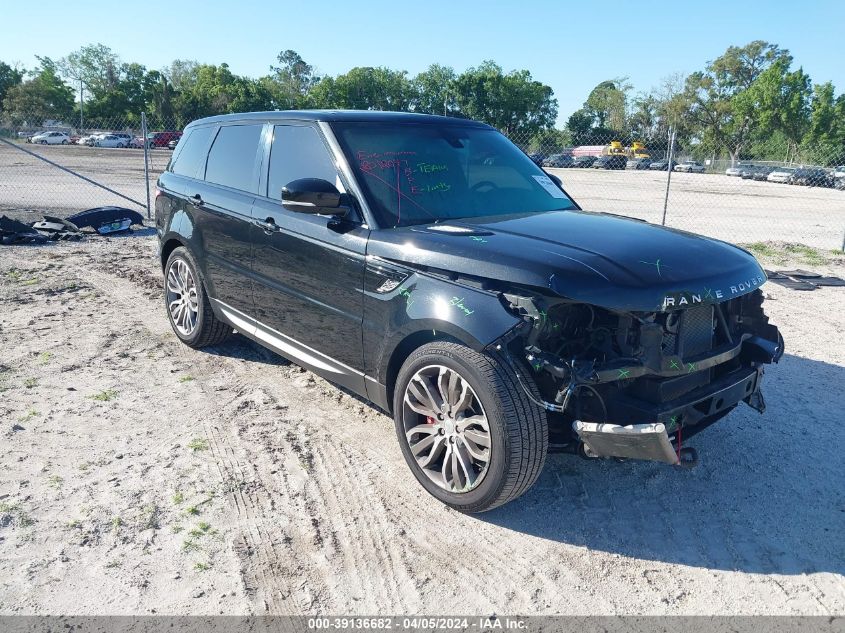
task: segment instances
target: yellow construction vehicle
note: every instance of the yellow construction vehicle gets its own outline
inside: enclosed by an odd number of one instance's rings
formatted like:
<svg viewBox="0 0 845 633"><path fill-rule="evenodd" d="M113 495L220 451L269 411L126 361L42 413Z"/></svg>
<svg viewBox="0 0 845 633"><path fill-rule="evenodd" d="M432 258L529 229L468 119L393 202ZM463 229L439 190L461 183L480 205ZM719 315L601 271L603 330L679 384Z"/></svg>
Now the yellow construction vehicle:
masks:
<svg viewBox="0 0 845 633"><path fill-rule="evenodd" d="M630 148L628 148L628 153L629 157L637 159L640 158L650 158L650 155L645 145L641 142L633 142Z"/></svg>

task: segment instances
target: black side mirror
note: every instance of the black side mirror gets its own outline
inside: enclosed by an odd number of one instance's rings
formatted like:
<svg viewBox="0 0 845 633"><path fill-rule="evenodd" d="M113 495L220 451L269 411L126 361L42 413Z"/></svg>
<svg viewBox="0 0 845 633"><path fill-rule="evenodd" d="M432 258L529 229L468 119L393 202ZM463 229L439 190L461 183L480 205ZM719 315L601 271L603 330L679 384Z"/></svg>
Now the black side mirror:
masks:
<svg viewBox="0 0 845 633"><path fill-rule="evenodd" d="M282 188L282 203L285 209L296 212L323 215L331 215L343 217L349 213L349 207L341 205L345 198L333 184L325 180L316 178L305 178L292 181Z"/></svg>

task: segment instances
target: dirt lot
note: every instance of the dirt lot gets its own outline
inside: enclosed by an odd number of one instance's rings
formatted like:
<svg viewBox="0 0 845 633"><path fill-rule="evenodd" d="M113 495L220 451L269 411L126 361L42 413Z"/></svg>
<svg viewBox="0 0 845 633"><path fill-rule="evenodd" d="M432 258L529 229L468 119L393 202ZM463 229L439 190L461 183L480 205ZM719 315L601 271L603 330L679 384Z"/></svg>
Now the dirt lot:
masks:
<svg viewBox="0 0 845 633"><path fill-rule="evenodd" d="M194 351L178 343L165 318L151 230L133 236L36 247L0 247L0 614L428 613L701 614L845 614L845 481L843 409L845 287L799 293L768 284L768 312L786 336L788 355L768 372L764 389L770 410L762 417L746 406L692 440L703 461L691 471L649 463L586 462L572 456L552 455L537 485L518 501L487 514L464 517L424 494L403 462L389 417L239 336L212 350ZM842 263L820 270L844 274Z"/></svg>
<svg viewBox="0 0 845 633"><path fill-rule="evenodd" d="M673 173L667 211L667 225L735 242L774 240L797 242L825 249L841 248L845 228L845 191L741 180L722 175ZM66 214L100 205L118 204L135 209L139 207L0 142L0 213L32 211L39 216L43 213ZM610 171L590 169L550 169L563 179L565 187L585 209L630 215L660 224L666 189L666 173L646 171ZM25 148L95 180L141 203L146 200L143 172L143 150L94 148L73 146L36 146L23 144ZM166 166L172 152L166 149L151 150L152 187L157 176Z"/></svg>

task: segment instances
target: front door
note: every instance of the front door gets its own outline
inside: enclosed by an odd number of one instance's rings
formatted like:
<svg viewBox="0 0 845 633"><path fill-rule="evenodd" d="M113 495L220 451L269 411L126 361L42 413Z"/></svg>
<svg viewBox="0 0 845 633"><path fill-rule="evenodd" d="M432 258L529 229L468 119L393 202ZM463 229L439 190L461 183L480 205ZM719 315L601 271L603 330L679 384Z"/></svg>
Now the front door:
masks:
<svg viewBox="0 0 845 633"><path fill-rule="evenodd" d="M299 178L321 178L344 188L328 149L319 131L308 124L292 124L273 127L264 189L256 199L253 209L253 280L256 319L260 322L258 336L294 360L355 391L363 392L362 311L362 288L368 230L353 222L339 222L332 218L288 211L281 205L281 189L286 184Z"/></svg>

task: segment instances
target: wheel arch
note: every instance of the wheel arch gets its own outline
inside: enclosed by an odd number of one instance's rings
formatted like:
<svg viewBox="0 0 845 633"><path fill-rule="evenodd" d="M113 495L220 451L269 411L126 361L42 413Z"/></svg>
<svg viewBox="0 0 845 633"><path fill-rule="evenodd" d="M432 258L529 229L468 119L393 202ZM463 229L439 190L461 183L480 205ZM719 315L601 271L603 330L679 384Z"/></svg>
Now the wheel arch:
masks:
<svg viewBox="0 0 845 633"><path fill-rule="evenodd" d="M383 375L386 389L386 408L389 413L393 415L393 394L397 376L406 359L416 350L426 344L439 341L455 343L475 348L468 339L472 337L467 336L464 340L454 333L440 332L430 329L416 331L407 335L394 347L385 367Z"/></svg>

